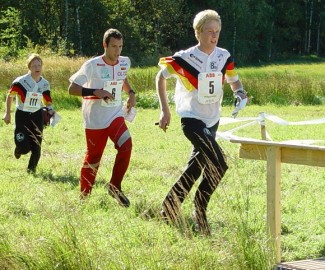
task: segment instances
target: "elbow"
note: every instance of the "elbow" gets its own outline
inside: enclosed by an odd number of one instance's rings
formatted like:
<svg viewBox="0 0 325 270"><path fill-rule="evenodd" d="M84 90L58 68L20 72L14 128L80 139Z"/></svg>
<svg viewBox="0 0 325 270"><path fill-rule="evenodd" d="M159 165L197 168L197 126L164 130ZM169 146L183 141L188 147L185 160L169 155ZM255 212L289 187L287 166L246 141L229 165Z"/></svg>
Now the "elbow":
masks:
<svg viewBox="0 0 325 270"><path fill-rule="evenodd" d="M68 88L68 93L71 95L77 95L77 90L76 86L72 83L71 83Z"/></svg>
<svg viewBox="0 0 325 270"><path fill-rule="evenodd" d="M165 84L165 82L166 80L162 74L162 73L163 72L159 71L156 76L156 89L158 93L159 91L159 90L163 88L164 89L165 87L166 82Z"/></svg>
<svg viewBox="0 0 325 270"><path fill-rule="evenodd" d="M72 91L72 85L70 84L68 88L68 92L71 96L73 94Z"/></svg>
<svg viewBox="0 0 325 270"><path fill-rule="evenodd" d="M159 70L157 74L156 75L156 83L157 83L163 79L164 79L163 75L162 74L162 70Z"/></svg>

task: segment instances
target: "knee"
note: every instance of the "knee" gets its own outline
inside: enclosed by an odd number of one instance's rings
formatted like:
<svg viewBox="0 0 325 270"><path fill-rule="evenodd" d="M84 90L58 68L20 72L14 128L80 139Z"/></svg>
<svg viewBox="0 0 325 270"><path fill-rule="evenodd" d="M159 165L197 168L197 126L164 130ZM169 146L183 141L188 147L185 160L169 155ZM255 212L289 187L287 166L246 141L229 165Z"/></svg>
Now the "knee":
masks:
<svg viewBox="0 0 325 270"><path fill-rule="evenodd" d="M31 146L27 143L18 143L17 145L16 143L16 148L17 148L20 154L26 154L30 152L31 150Z"/></svg>
<svg viewBox="0 0 325 270"><path fill-rule="evenodd" d="M216 169L217 170L218 178L219 181L223 178L225 174L228 169L228 166L225 162L224 164L220 164Z"/></svg>
<svg viewBox="0 0 325 270"><path fill-rule="evenodd" d="M224 155L223 155L219 156L219 157L215 163L216 169L220 177L220 179L223 177L228 169L228 167L226 159Z"/></svg>
<svg viewBox="0 0 325 270"><path fill-rule="evenodd" d="M19 151L19 153L25 155L23 154L28 154L30 152L30 148L28 147L18 147Z"/></svg>
<svg viewBox="0 0 325 270"><path fill-rule="evenodd" d="M129 139L125 141L122 145L117 148L118 151L121 152L130 152L132 151L132 147L133 147L131 136Z"/></svg>
<svg viewBox="0 0 325 270"><path fill-rule="evenodd" d="M83 164L87 166L91 165L93 167L99 166L100 161L101 159L101 155L93 155L95 156L87 154L84 159L84 160Z"/></svg>

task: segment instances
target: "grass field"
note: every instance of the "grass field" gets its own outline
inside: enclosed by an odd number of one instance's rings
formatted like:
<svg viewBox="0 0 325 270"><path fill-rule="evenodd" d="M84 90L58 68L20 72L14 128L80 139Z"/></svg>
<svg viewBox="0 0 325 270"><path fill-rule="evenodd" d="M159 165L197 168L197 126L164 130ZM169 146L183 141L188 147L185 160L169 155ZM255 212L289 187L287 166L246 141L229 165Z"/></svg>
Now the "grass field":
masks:
<svg viewBox="0 0 325 270"><path fill-rule="evenodd" d="M103 157L94 189L90 199L79 202L79 173L85 150L85 145L80 108L58 108L63 121L54 128L47 128L44 132L44 139L40 163L35 177L26 173L28 156L24 156L19 160L14 159L13 125L0 124L0 161L1 165L0 186L0 269L180 269L206 269L257 270L270 269L274 262L274 253L268 242L266 231L266 165L264 161L243 160L238 158L238 145L225 141L219 141L226 153L230 168L211 200L208 211L208 217L212 230L211 238L202 237L193 232L191 216L193 192L185 201L182 209L183 225L178 228L163 223L157 216L162 200L183 169L190 153L190 145L181 132L178 118L174 113L170 127L166 134L153 125L159 116L159 110L139 107L135 123L128 124L133 138L134 145L131 163L123 184L123 189L131 201L131 207L127 209L119 207L106 193L104 186L109 179L115 154L113 146L109 143ZM281 177L282 183L282 259L286 261L299 259L314 258L325 256L325 172L323 168L283 164ZM297 121L324 118L324 106L300 106L250 105L240 113L239 117L254 117L263 112L276 115L288 121ZM277 141L300 139L325 140L325 125L293 126L280 126L267 122L266 127L273 139ZM236 132L238 136L260 138L260 129L258 125ZM232 106L224 106L223 116L230 116ZM220 131L229 130L232 126L220 126ZM143 214L148 211L152 213L150 217Z"/></svg>

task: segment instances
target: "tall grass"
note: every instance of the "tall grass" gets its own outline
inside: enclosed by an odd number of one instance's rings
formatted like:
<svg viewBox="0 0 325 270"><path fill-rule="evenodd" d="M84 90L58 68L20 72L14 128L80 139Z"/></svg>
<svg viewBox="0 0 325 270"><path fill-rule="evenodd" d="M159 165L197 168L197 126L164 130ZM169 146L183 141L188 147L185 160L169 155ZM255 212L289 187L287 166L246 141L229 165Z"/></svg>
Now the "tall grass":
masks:
<svg viewBox="0 0 325 270"><path fill-rule="evenodd" d="M238 72L246 90L251 98L249 103L260 105L270 104L285 105L320 105L325 103L325 63L295 64L271 65L263 67L247 68L239 68ZM82 57L78 58L73 58L50 56L44 56L44 70L43 75L51 82L52 94L55 100L59 100L56 105L60 108L74 108L80 106L80 99L67 95L67 90L69 83L68 79L87 59ZM148 108L158 108L158 102L155 91L155 77L158 70L158 66L147 68L132 67L129 73L129 79L131 86L135 89L138 94L137 98L139 107ZM12 81L18 76L26 73L27 69L24 60L21 59L10 62L0 61L0 90L4 99L6 92L9 88ZM224 94L224 104L232 104L233 101L232 92L226 83ZM175 83L175 80L168 80L168 90L171 102Z"/></svg>
<svg viewBox="0 0 325 270"><path fill-rule="evenodd" d="M271 103L281 105L289 105L293 104L297 105L301 104L310 105L317 105L324 104L325 100L325 94L324 63L311 63L313 64L283 65L272 65L264 67L254 68L247 68L240 70L240 73L245 87L252 97L252 103L261 105Z"/></svg>
<svg viewBox="0 0 325 270"><path fill-rule="evenodd" d="M45 128L41 159L35 176L25 173L29 156L23 156L18 161L13 158L13 126L0 123L0 161L1 165L0 186L0 269L133 269L196 269L269 270L274 262L274 251L268 244L269 237L266 233L266 164L262 161L243 160L238 158L238 146L225 141L219 141L228 159L229 169L211 199L208 210L208 218L212 233L211 237L202 237L192 230L193 190L183 204L181 211L182 224L178 228L164 223L158 215L163 198L181 172L190 154L190 145L181 132L177 116L173 113L172 122L166 134L153 125L159 116L159 110L139 108L134 124L128 124L132 135L134 147L130 167L123 182L123 190L131 201L131 208L121 208L107 193L104 187L110 176L115 154L114 146L109 142L104 154L92 194L86 201L79 201L79 175L85 149L84 133L79 109L59 110L62 120L55 128ZM325 256L325 221L324 217L325 207L324 187L325 173L323 168L282 164L282 238L283 260L304 259ZM289 121L295 121L319 118L324 106L282 107L280 112L277 106L254 106L250 105L239 116L257 116L260 111L275 114ZM324 125L303 127L298 126L282 127L267 122L267 129L275 141L300 138L324 139ZM259 137L259 126L253 126L237 135ZM225 106L223 114L229 116L232 108ZM228 126L220 126L220 130L228 130Z"/></svg>

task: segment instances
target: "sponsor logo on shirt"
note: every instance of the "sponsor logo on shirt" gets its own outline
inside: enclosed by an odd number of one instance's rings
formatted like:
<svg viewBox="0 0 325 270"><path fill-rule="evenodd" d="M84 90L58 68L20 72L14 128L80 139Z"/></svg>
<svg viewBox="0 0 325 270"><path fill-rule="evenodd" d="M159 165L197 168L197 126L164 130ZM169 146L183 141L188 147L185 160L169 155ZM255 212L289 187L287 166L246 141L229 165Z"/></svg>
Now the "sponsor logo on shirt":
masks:
<svg viewBox="0 0 325 270"><path fill-rule="evenodd" d="M200 63L203 64L203 61L193 54L190 54L190 57L193 58Z"/></svg>
<svg viewBox="0 0 325 270"><path fill-rule="evenodd" d="M224 56L222 55L224 54L219 54L218 56L217 54L218 61L221 62L222 61Z"/></svg>
<svg viewBox="0 0 325 270"><path fill-rule="evenodd" d="M25 81L24 79L24 84L26 84L30 89L31 87L31 86L26 79Z"/></svg>
<svg viewBox="0 0 325 270"><path fill-rule="evenodd" d="M125 77L127 73L126 71L122 72L121 71L117 72L117 75L121 77Z"/></svg>
<svg viewBox="0 0 325 270"><path fill-rule="evenodd" d="M103 68L100 68L100 75L101 79L108 79L112 76L110 76L110 72L109 68L105 67L101 67Z"/></svg>
<svg viewBox="0 0 325 270"><path fill-rule="evenodd" d="M105 64L103 64L97 63L97 66L105 66Z"/></svg>
<svg viewBox="0 0 325 270"><path fill-rule="evenodd" d="M216 74L214 73L207 73L205 77L208 78L212 78L216 77Z"/></svg>
<svg viewBox="0 0 325 270"><path fill-rule="evenodd" d="M202 67L201 65L203 64L203 61L197 57L197 56L192 53L189 56L188 55L186 60L191 63L192 63L192 65L196 66L200 71Z"/></svg>

